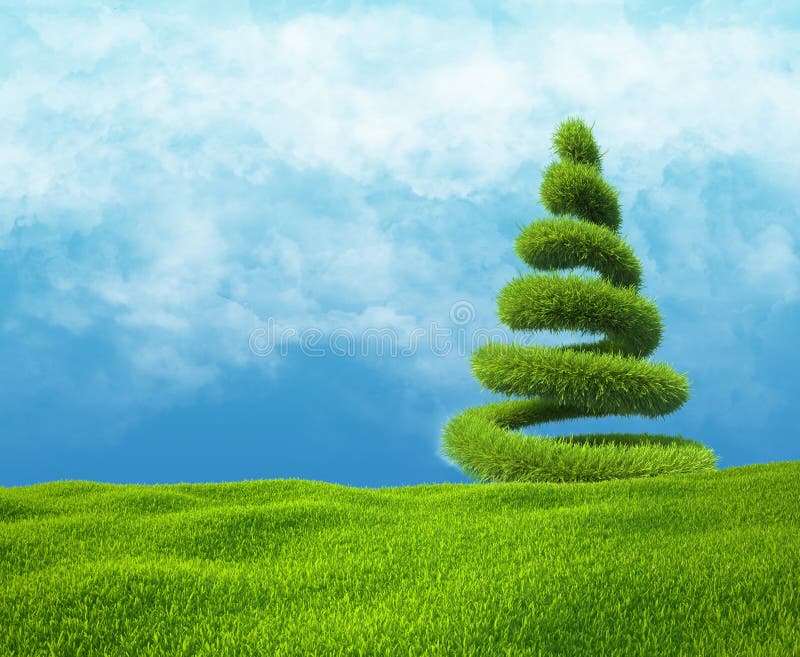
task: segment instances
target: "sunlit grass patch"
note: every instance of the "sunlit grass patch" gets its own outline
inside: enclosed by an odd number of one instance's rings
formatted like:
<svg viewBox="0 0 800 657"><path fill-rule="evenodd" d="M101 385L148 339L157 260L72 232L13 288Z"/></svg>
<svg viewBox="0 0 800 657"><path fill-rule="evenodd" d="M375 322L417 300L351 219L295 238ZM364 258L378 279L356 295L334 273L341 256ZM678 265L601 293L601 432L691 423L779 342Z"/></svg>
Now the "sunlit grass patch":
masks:
<svg viewBox="0 0 800 657"><path fill-rule="evenodd" d="M776 655L800 654L800 461L690 474L573 484L445 484L383 489L358 489L300 480L148 486L124 486L83 482L57 482L0 491L0 656L132 655Z"/></svg>

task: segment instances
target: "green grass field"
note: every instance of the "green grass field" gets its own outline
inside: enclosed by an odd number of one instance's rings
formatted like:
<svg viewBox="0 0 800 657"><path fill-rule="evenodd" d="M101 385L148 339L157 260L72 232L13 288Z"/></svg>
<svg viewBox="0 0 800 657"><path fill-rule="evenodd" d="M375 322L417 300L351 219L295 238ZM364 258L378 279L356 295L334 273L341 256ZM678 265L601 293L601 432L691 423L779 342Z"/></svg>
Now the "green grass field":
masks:
<svg viewBox="0 0 800 657"><path fill-rule="evenodd" d="M725 656L800 656L800 462L783 462L694 474L577 484L443 484L387 489L359 489L298 480L144 486L65 481L0 490L0 656L151 655L428 655Z"/></svg>

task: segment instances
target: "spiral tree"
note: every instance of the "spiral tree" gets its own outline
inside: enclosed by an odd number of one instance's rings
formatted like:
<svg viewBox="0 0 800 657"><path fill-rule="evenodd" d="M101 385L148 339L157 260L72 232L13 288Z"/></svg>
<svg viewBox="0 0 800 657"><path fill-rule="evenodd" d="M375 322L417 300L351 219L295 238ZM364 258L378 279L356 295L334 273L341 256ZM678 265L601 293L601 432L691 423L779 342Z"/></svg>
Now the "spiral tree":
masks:
<svg viewBox="0 0 800 657"><path fill-rule="evenodd" d="M640 296L642 268L633 251L617 233L622 219L616 191L601 176L601 155L590 129L580 118L570 118L559 125L552 143L560 160L547 166L540 189L541 202L554 215L532 222L516 239L516 253L533 269L549 271L587 266L599 272L600 278L548 273L523 275L511 281L498 295L498 316L512 330L569 330L605 334L599 342L558 346L535 346L490 342L472 353L472 371L482 385L494 392L521 397L466 410L448 421L443 434L443 452L473 478L483 481L589 481L714 470L717 460L712 450L695 440L657 434L588 434L553 437L528 435L515 430L525 426L586 416L627 415L662 417L680 408L689 398L688 379L667 365L643 360L660 344L663 327L659 311L653 302Z"/></svg>

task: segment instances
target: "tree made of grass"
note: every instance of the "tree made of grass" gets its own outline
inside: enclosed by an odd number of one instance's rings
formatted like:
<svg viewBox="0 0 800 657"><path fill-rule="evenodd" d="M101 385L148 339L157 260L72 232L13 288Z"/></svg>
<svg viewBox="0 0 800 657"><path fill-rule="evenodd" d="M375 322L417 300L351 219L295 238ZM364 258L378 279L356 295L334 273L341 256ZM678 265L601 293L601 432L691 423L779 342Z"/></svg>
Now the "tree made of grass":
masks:
<svg viewBox="0 0 800 657"><path fill-rule="evenodd" d="M632 250L618 234L621 218L618 194L601 176L601 155L590 128L578 117L561 122L552 141L559 160L546 167L539 197L552 216L534 221L522 230L516 241L516 252L530 267L548 272L585 266L599 272L599 278L571 274L539 273L514 278L498 295L498 316L512 330L568 330L605 334L599 342L556 346L537 346L491 342L472 353L472 371L482 385L492 391L526 398L499 402L463 411L447 423L443 436L444 453L472 477L484 481L588 481L713 470L718 458L704 444L678 436L618 433L559 436L531 436L515 430L525 426L586 416L599 417L608 415L662 417L680 408L689 398L688 379L665 364L645 361L660 343L663 325L655 303L640 296L642 267Z"/></svg>

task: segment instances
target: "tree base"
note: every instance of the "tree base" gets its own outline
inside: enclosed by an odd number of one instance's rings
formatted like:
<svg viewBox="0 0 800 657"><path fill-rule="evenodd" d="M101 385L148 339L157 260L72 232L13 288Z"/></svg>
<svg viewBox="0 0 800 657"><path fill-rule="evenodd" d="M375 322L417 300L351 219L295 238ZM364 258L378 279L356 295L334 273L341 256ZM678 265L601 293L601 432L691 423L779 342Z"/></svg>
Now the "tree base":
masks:
<svg viewBox="0 0 800 657"><path fill-rule="evenodd" d="M575 409L555 407L542 399L502 402L465 411L448 422L443 435L444 453L474 479L484 482L587 482L707 471L716 469L717 457L712 450L699 442L681 437L656 434L590 434L553 437L532 436L510 429L549 420L570 418L586 414Z"/></svg>

